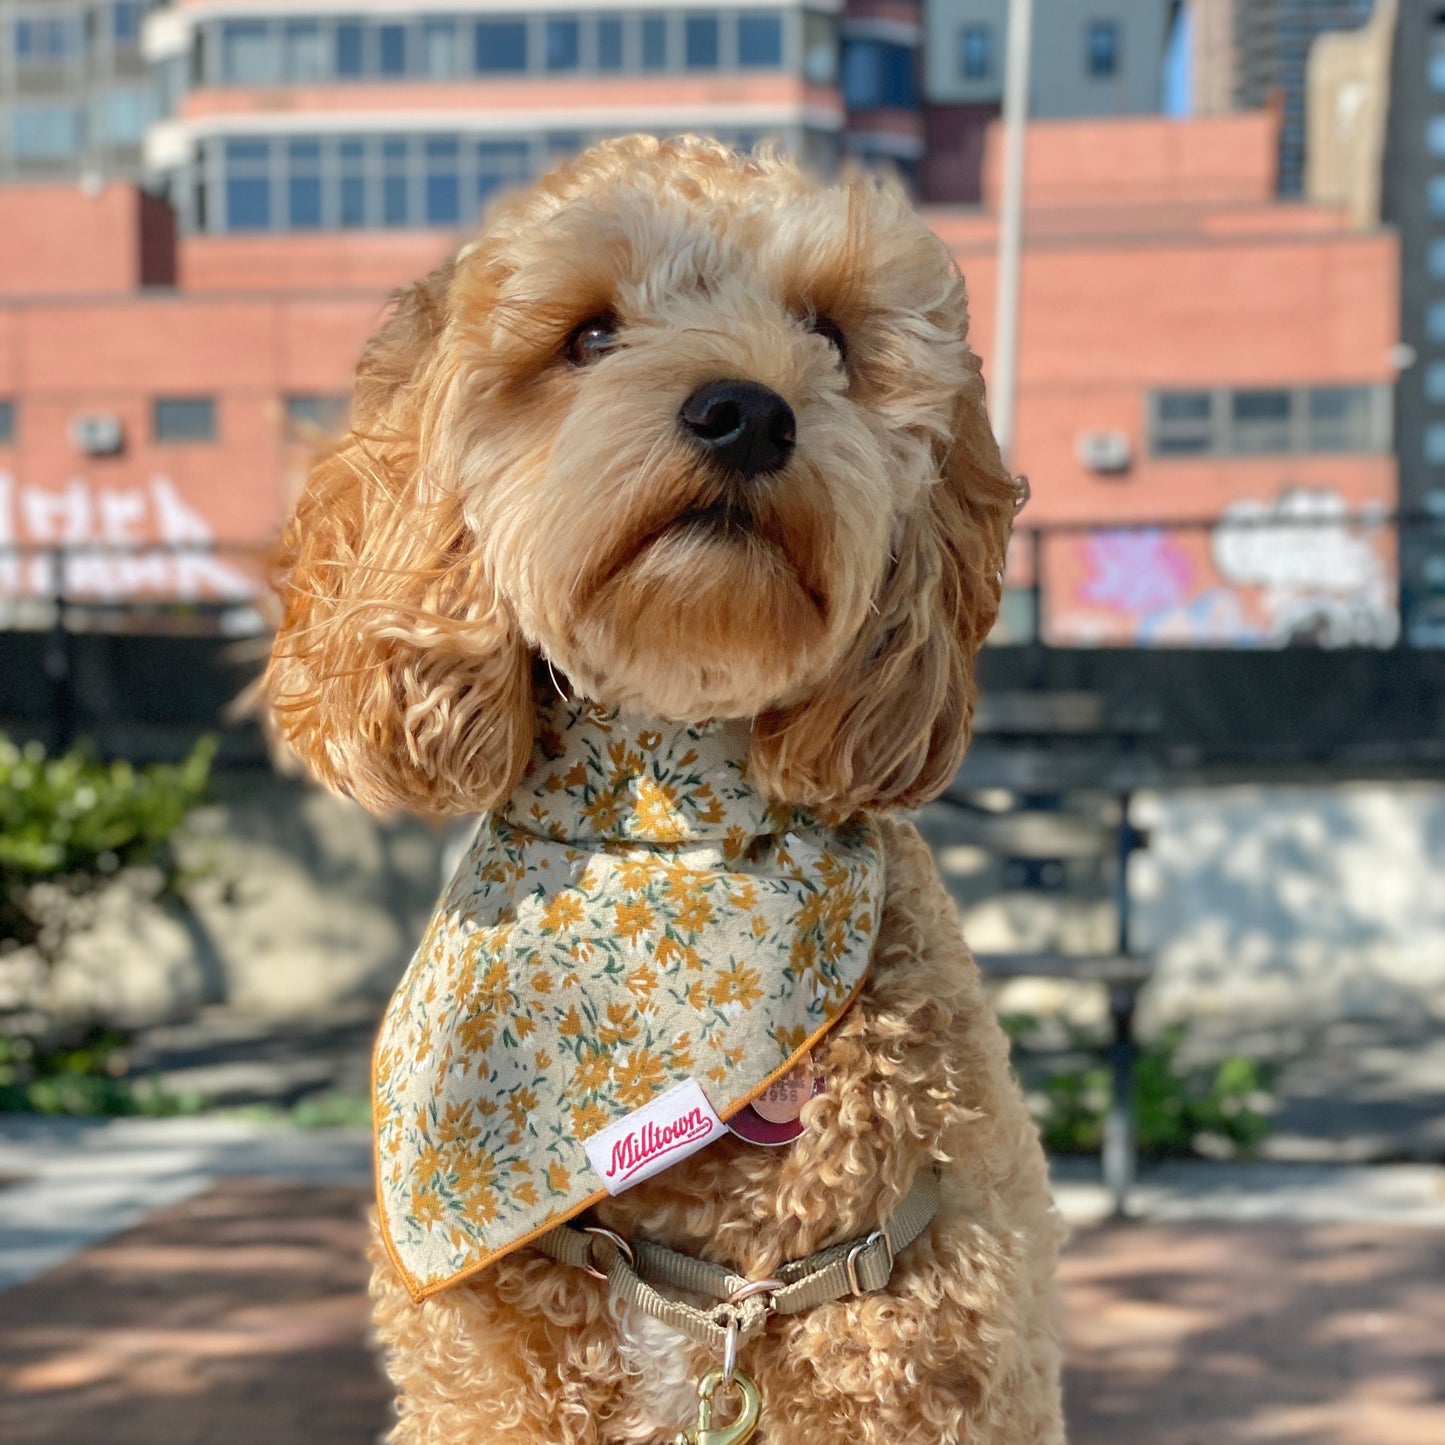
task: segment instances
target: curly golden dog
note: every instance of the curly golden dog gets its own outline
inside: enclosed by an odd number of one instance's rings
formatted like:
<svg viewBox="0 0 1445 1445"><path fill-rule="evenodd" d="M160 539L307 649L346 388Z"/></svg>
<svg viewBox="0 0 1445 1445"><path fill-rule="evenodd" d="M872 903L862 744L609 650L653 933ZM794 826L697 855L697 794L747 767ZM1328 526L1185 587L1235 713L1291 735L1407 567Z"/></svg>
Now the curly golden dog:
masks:
<svg viewBox="0 0 1445 1445"><path fill-rule="evenodd" d="M285 538L280 577L285 611L267 682L279 729L320 780L373 808L461 814L500 807L524 778L542 703L557 693L664 720L748 719L747 776L764 798L828 819L868 818L881 838L886 881L866 980L855 1001L812 1052L827 1085L804 1107L802 1136L783 1149L758 1148L730 1135L592 1210L596 1223L764 1279L788 1263L877 1228L927 1169L940 1171L943 1205L882 1286L771 1319L738 1358L765 1402L753 1439L773 1445L1055 1445L1063 1439L1052 1278L1059 1239L1042 1153L948 895L904 809L934 798L955 772L969 735L975 654L996 617L1009 530L1021 496L990 435L961 276L896 184L869 178L824 188L774 154L740 156L708 141L631 138L602 144L495 206L482 233L400 298L359 362L351 432L313 468ZM670 1439L697 1419L696 1381L719 1362L701 1345L610 1292L608 1283L526 1247L419 1301L378 1245L373 1289L376 1325L398 1393L396 1445L590 1445Z"/></svg>

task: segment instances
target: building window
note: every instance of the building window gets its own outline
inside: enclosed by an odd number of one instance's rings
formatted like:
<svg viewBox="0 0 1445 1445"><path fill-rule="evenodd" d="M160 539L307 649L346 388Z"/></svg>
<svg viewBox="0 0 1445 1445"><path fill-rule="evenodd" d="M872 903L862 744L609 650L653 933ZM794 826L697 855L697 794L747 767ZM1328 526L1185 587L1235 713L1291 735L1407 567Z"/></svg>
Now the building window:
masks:
<svg viewBox="0 0 1445 1445"><path fill-rule="evenodd" d="M171 443L196 443L213 442L216 436L214 399L208 397L158 398L153 405L153 437L155 441Z"/></svg>
<svg viewBox="0 0 1445 1445"><path fill-rule="evenodd" d="M481 74L517 73L527 70L527 26L525 21L480 21L476 28L475 51L475 70Z"/></svg>
<svg viewBox="0 0 1445 1445"><path fill-rule="evenodd" d="M460 145L457 137L427 137L425 145L426 178L424 200L426 225L434 227L453 227L461 221Z"/></svg>
<svg viewBox="0 0 1445 1445"><path fill-rule="evenodd" d="M577 70L580 62L580 21L574 17L548 18L544 26L544 43L545 67L550 72L568 72Z"/></svg>
<svg viewBox="0 0 1445 1445"><path fill-rule="evenodd" d="M983 25L966 25L959 34L959 68L962 78L976 81L989 79L993 73L993 49L991 28Z"/></svg>
<svg viewBox="0 0 1445 1445"><path fill-rule="evenodd" d="M1109 78L1118 74L1120 66L1120 37L1118 24L1114 21L1092 21L1086 28L1085 72L1092 78Z"/></svg>
<svg viewBox="0 0 1445 1445"><path fill-rule="evenodd" d="M1238 390L1230 397L1231 439L1230 450L1237 454L1276 454L1291 451L1291 393L1283 389Z"/></svg>
<svg viewBox="0 0 1445 1445"><path fill-rule="evenodd" d="M0 445L9 446L14 445L16 430L16 414L15 403L11 400L0 400Z"/></svg>
<svg viewBox="0 0 1445 1445"><path fill-rule="evenodd" d="M271 148L269 140L227 140L224 145L225 167L226 229L233 231L270 230L272 222L271 189Z"/></svg>
<svg viewBox="0 0 1445 1445"><path fill-rule="evenodd" d="M295 138L287 142L287 227L292 230L319 229L323 224L322 176L322 149L320 140L313 138Z"/></svg>
<svg viewBox="0 0 1445 1445"><path fill-rule="evenodd" d="M740 14L738 18L737 42L739 67L746 69L777 69L783 64L783 26L781 14L763 12Z"/></svg>
<svg viewBox="0 0 1445 1445"><path fill-rule="evenodd" d="M1424 373L1424 391L1427 400L1433 403L1445 403L1445 363L1433 362L1426 366Z"/></svg>
<svg viewBox="0 0 1445 1445"><path fill-rule="evenodd" d="M600 71L608 73L621 72L624 66L623 23L622 18L603 16L597 20L597 64Z"/></svg>
<svg viewBox="0 0 1445 1445"><path fill-rule="evenodd" d="M644 72L664 71L668 66L667 43L667 19L661 16L646 16L642 18L641 37L641 65Z"/></svg>
<svg viewBox="0 0 1445 1445"><path fill-rule="evenodd" d="M361 22L352 20L338 22L335 31L335 75L341 79L359 79L365 74L364 51L364 30Z"/></svg>
<svg viewBox="0 0 1445 1445"><path fill-rule="evenodd" d="M1308 449L1312 452L1362 452L1376 450L1380 447L1376 417L1377 394L1371 388L1356 386L1312 388L1308 394Z"/></svg>
<svg viewBox="0 0 1445 1445"><path fill-rule="evenodd" d="M1433 342L1445 342L1445 303L1435 302L1427 306L1425 314L1425 330L1427 339Z"/></svg>
<svg viewBox="0 0 1445 1445"><path fill-rule="evenodd" d="M837 23L834 17L805 12L803 31L803 78L812 84L831 85L837 81L839 68L839 51Z"/></svg>
<svg viewBox="0 0 1445 1445"><path fill-rule="evenodd" d="M685 40L684 61L687 70L716 70L720 63L720 27L717 15L687 15L684 30Z"/></svg>
<svg viewBox="0 0 1445 1445"><path fill-rule="evenodd" d="M82 131L80 112L75 106L51 103L21 103L14 106L11 113L11 145L14 158L22 162L66 161L76 156L81 149Z"/></svg>
<svg viewBox="0 0 1445 1445"><path fill-rule="evenodd" d="M110 31L113 44L119 47L135 47L140 43L141 25L147 6L140 0L114 0L110 7Z"/></svg>
<svg viewBox="0 0 1445 1445"><path fill-rule="evenodd" d="M456 20L447 17L425 19L421 27L421 75L430 79L444 79L456 76L461 68L462 45Z"/></svg>
<svg viewBox="0 0 1445 1445"><path fill-rule="evenodd" d="M118 85L97 94L92 105L92 124L94 139L102 145L139 146L146 129L155 117L155 96L151 87Z"/></svg>
<svg viewBox="0 0 1445 1445"><path fill-rule="evenodd" d="M391 79L403 77L408 73L407 41L408 26L390 23L377 26L378 70L381 77Z"/></svg>
<svg viewBox="0 0 1445 1445"><path fill-rule="evenodd" d="M1436 53L1431 56L1428 65L1428 78L1430 88L1438 93L1445 93L1445 53Z"/></svg>
<svg viewBox="0 0 1445 1445"><path fill-rule="evenodd" d="M1184 456L1206 454L1214 449L1214 395L1208 391L1173 391L1154 394L1151 431L1153 453L1158 456Z"/></svg>
<svg viewBox="0 0 1445 1445"><path fill-rule="evenodd" d="M1437 217L1445 217L1445 176L1431 176L1427 183L1427 204L1431 215Z"/></svg>
<svg viewBox="0 0 1445 1445"><path fill-rule="evenodd" d="M350 397L343 395L312 393L299 393L286 396L284 402L286 421L293 432L303 436L318 432L335 433L344 429L348 420Z"/></svg>
<svg viewBox="0 0 1445 1445"><path fill-rule="evenodd" d="M226 84L249 85L275 84L280 77L272 44L271 28L266 22L230 21L223 25L221 31L221 55L222 79Z"/></svg>
<svg viewBox="0 0 1445 1445"><path fill-rule="evenodd" d="M62 64L80 55L82 35L75 18L68 16L30 16L16 19L13 31L13 53L18 66L33 66Z"/></svg>
<svg viewBox="0 0 1445 1445"><path fill-rule="evenodd" d="M1432 116L1427 125L1427 145L1431 154L1437 156L1445 156L1445 115Z"/></svg>
<svg viewBox="0 0 1445 1445"><path fill-rule="evenodd" d="M918 93L915 51L910 47L869 39L847 41L844 45L842 59L842 86L846 107L856 110L879 108L914 108L918 103Z"/></svg>
<svg viewBox="0 0 1445 1445"><path fill-rule="evenodd" d="M1150 448L1156 457L1279 455L1289 453L1377 452L1388 448L1388 416L1382 387L1344 384L1340 386L1161 391L1153 394L1150 403Z"/></svg>
<svg viewBox="0 0 1445 1445"><path fill-rule="evenodd" d="M1423 451L1426 464L1445 467L1445 424L1435 423L1425 427L1423 439Z"/></svg>

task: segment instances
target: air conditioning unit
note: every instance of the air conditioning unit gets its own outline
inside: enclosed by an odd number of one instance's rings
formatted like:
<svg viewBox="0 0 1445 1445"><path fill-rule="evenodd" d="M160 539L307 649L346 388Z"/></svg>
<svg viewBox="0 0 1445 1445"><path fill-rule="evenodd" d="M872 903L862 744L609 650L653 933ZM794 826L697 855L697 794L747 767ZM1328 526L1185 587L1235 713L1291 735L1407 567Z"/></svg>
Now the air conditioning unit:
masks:
<svg viewBox="0 0 1445 1445"><path fill-rule="evenodd" d="M89 414L72 417L69 426L69 437L76 450L91 456L109 455L119 452L123 444L123 430L120 418L109 414Z"/></svg>
<svg viewBox="0 0 1445 1445"><path fill-rule="evenodd" d="M1131 447L1128 435L1121 431L1092 431L1080 433L1077 442L1076 454L1081 465L1094 472L1109 474L1118 474L1128 470L1131 459Z"/></svg>

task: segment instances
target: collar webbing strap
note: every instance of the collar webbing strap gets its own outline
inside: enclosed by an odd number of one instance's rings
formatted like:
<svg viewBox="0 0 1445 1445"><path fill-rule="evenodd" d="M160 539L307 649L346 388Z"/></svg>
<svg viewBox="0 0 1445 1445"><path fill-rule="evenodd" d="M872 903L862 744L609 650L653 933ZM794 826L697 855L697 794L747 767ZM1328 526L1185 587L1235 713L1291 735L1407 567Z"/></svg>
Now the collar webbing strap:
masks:
<svg viewBox="0 0 1445 1445"><path fill-rule="evenodd" d="M604 1274L613 1293L714 1351L723 1352L730 1330L736 1330L736 1343L744 1343L761 1332L771 1314L793 1314L846 1297L884 1288L891 1277L895 1258L927 1229L938 1212L941 1195L937 1172L930 1168L919 1172L910 1191L896 1210L875 1230L780 1267L775 1277L783 1282L780 1288L750 1295L736 1303L727 1302L752 1282L718 1265L642 1240L619 1242L608 1232L560 1226L535 1241L536 1247L558 1261ZM658 1285L722 1302L703 1309L662 1294Z"/></svg>

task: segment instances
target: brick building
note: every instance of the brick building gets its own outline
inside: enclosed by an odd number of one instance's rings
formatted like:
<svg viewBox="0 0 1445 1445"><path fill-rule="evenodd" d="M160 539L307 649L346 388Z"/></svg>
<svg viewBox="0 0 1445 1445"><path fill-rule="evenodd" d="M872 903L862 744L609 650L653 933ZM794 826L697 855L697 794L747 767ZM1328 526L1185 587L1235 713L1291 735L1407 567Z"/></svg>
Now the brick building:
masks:
<svg viewBox="0 0 1445 1445"><path fill-rule="evenodd" d="M1261 112L1179 123L1150 118L1037 123L1030 133L1016 458L1035 488L1026 523L1185 521L1290 508L1390 511L1396 498L1388 400L1398 323L1395 239L1388 232L1350 228L1344 209L1275 200L1276 119ZM355 357L391 289L431 267L454 241L450 228L254 233L175 232L164 204L116 184L92 195L68 186L0 189L0 544L126 543L156 539L258 547L275 534L312 430L343 398ZM1046 555L1058 639L1097 640L1192 625L1232 637L1268 634L1258 584L1223 578L1211 535L1186 531L1164 537L1054 539ZM985 158L983 207L929 213L972 284L975 342L987 360L992 339L998 137ZM158 567L91 559L85 585L125 593L157 586L213 596L246 590L248 563L226 558ZM1393 561L1386 538L1373 538L1354 562L1393 589ZM1154 589L1126 586L1116 574L1132 555L1158 573ZM44 593L53 581L35 558L5 588ZM1027 582L1028 555L1020 551L1013 579Z"/></svg>

